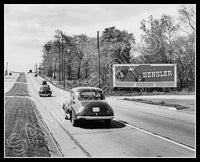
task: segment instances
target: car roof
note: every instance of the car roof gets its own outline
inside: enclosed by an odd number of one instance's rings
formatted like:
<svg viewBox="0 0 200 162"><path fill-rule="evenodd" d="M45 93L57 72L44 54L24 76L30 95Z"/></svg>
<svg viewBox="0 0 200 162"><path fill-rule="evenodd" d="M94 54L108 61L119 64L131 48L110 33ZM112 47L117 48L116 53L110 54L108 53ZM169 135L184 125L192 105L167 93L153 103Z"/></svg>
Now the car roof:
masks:
<svg viewBox="0 0 200 162"><path fill-rule="evenodd" d="M95 87L75 87L77 88L73 88L72 91L81 92L87 90L96 91L94 90L100 91L104 91L102 89Z"/></svg>

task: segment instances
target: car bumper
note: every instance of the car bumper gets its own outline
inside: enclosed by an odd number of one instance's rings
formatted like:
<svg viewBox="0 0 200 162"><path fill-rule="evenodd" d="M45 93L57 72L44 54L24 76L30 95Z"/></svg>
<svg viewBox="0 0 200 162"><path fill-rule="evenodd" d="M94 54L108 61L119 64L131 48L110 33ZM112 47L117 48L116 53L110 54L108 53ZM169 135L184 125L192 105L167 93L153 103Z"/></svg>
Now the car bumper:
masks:
<svg viewBox="0 0 200 162"><path fill-rule="evenodd" d="M48 93L44 94L40 93L40 96L48 96L52 94L50 93Z"/></svg>
<svg viewBox="0 0 200 162"><path fill-rule="evenodd" d="M115 117L113 116L77 116L77 119L81 119L92 120L103 120L112 119Z"/></svg>

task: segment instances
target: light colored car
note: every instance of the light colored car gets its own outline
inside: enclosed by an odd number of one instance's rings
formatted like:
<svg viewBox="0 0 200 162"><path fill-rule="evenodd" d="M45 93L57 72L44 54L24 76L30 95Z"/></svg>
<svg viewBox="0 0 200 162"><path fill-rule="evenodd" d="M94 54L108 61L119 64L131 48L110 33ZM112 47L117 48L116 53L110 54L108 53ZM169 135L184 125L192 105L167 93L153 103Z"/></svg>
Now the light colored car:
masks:
<svg viewBox="0 0 200 162"><path fill-rule="evenodd" d="M114 117L114 112L112 108L107 102L105 99L105 96L102 90L98 88L94 87L76 87L78 88L73 88L70 92L70 99L69 101L64 103L63 106L64 112L65 110L66 116L70 114L70 119L72 123L73 126L75 126L82 120L104 120L106 125L110 125L111 122Z"/></svg>

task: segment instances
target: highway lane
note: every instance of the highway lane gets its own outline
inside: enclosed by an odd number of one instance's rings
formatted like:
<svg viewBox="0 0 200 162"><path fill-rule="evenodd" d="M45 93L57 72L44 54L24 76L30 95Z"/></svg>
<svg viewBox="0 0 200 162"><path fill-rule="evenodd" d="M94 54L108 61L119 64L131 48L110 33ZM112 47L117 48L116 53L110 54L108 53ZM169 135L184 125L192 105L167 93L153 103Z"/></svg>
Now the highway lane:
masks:
<svg viewBox="0 0 200 162"><path fill-rule="evenodd" d="M113 107L115 112L115 116L117 119L114 119L110 128L105 127L104 122L88 122L86 121L78 127L73 127L70 121L64 119L64 112L62 109L62 102L69 97L69 93L50 84L53 91L52 97L39 97L38 92L43 79L39 77L34 77L33 73L28 75L27 74L29 91L31 92L31 96L35 102L43 118L57 142L63 156L68 157L138 157L194 157L195 153L194 150L166 140L132 127L125 123L118 120L119 119L139 127L152 131L165 137L168 136L174 140L176 136L180 136L180 132L178 135L171 135L179 131L174 128L184 123L181 128L183 128L189 132L194 130L190 128L195 126L194 125L193 117L183 116L177 119L177 114L167 110L162 110L154 108L141 108L141 106L137 105L133 109L133 103L110 99L108 97L108 101ZM185 133L181 139L186 137L191 133ZM193 137L189 142L191 145ZM174 122L179 123L177 126Z"/></svg>
<svg viewBox="0 0 200 162"><path fill-rule="evenodd" d="M128 123L138 127L149 131L162 136L183 144L188 146L192 148L195 148L195 115L186 113L179 112L173 109L169 109L166 107L159 106L139 103L130 101L119 100L115 98L109 98L108 101L116 110L115 111L115 117L121 120L128 122Z"/></svg>
<svg viewBox="0 0 200 162"><path fill-rule="evenodd" d="M28 77L27 78L28 84L28 89L33 100L40 113L39 119L40 118L42 118L48 127L52 135L56 141L57 145L60 150L62 150L62 155L66 157L74 157L72 156L81 157L86 157L85 153L78 147L77 148L76 142L72 140L70 136L67 133L60 125L60 123L62 124L66 124L64 112L59 106L62 106L57 104L59 104L60 97L61 99L63 95L63 93L61 96L60 90L55 88L56 87L50 86L53 91L52 97L39 97L38 93L43 79L39 77L35 78L33 73L26 76Z"/></svg>

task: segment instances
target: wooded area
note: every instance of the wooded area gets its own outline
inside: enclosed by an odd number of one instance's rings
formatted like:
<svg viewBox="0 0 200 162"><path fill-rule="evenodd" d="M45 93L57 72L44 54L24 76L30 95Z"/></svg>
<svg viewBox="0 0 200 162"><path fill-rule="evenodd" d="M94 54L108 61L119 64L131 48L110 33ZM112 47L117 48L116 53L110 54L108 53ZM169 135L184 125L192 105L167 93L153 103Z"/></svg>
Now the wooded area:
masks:
<svg viewBox="0 0 200 162"><path fill-rule="evenodd" d="M136 64L141 64L170 63L177 64L177 87L175 90L180 91L184 89L191 91L195 91L195 64L196 40L195 36L196 20L195 10L193 6L186 6L182 5L177 11L179 16L177 19L170 15L163 14L159 19L155 19L151 14L147 20L141 20L141 29L143 32L140 43L136 43L134 33L129 33L126 31L117 29L113 26L104 29L100 36L99 47L100 45L100 87L108 91L113 90L112 83L112 65L116 63L121 63L125 64L129 63ZM65 79L65 87L68 87L70 84L76 86L98 86L99 82L98 67L99 65L97 43L97 38L88 36L85 34L69 36L66 31L56 30L53 39L44 44L42 48L43 56L43 60L38 70L41 75L49 77L53 80L55 80L62 84ZM163 88L118 88L118 90L122 89L143 91L144 90L148 91L159 90L163 90ZM175 88L165 88L169 91Z"/></svg>

